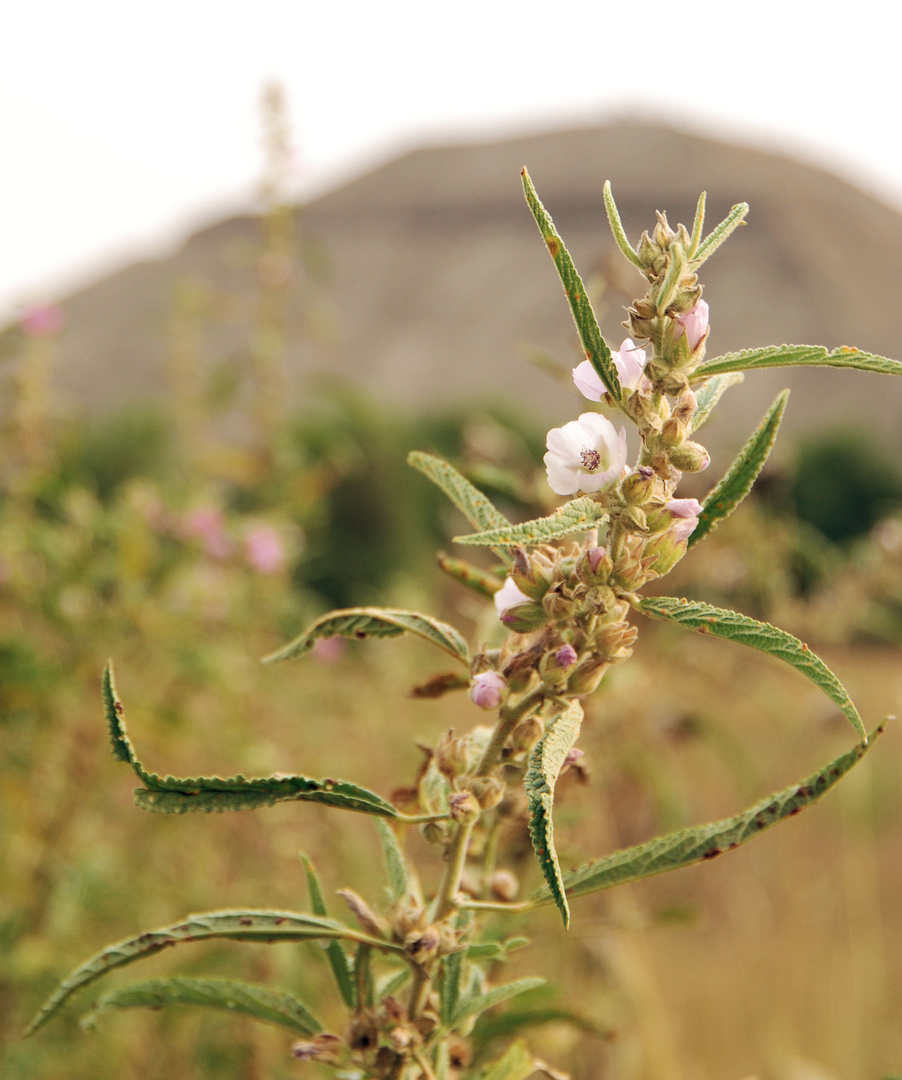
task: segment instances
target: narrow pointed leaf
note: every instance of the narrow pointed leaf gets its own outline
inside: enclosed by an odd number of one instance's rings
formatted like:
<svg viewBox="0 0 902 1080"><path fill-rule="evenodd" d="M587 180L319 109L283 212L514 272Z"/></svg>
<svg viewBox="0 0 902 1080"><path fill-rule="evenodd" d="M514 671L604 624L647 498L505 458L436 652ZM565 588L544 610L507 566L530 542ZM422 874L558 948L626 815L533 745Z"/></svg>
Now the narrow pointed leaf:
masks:
<svg viewBox="0 0 902 1080"><path fill-rule="evenodd" d="M703 362L692 376L694 380L735 371L752 371L766 368L800 366L823 366L861 370L881 374L902 375L902 362L846 346L831 350L819 346L799 345L777 345L726 354Z"/></svg>
<svg viewBox="0 0 902 1080"><path fill-rule="evenodd" d="M392 805L378 795L354 784L330 779L316 780L298 775L247 778L243 776L178 778L148 772L137 757L126 729L124 710L116 689L112 665L108 663L103 676L102 693L113 757L129 764L147 789L136 789L135 801L142 808L157 813L218 812L251 809L284 801L310 801L359 812L395 818L398 812Z"/></svg>
<svg viewBox="0 0 902 1080"><path fill-rule="evenodd" d="M749 841L779 822L799 812L816 801L839 781L864 755L884 730L882 725L871 733L869 741L860 743L808 778L762 800L747 810L731 818L658 837L644 844L615 852L564 875L564 885L570 897L576 897L694 864L709 859ZM554 899L546 886L531 897L534 904L550 904Z"/></svg>
<svg viewBox="0 0 902 1080"><path fill-rule="evenodd" d="M471 955L469 947L452 952L441 959L441 976L439 982L440 1006L441 1019L444 1026L450 1029L453 1019L459 1008L461 1000L461 991L467 966L467 961ZM474 921L473 912L458 911L454 919L454 929L463 939L470 930Z"/></svg>
<svg viewBox="0 0 902 1080"><path fill-rule="evenodd" d="M687 253L690 259L694 257L700 244L704 225L706 204L706 193L704 190L699 197L695 214L689 249Z"/></svg>
<svg viewBox="0 0 902 1080"><path fill-rule="evenodd" d="M457 1028L472 1016L478 1015L497 1005L518 995L533 989L543 984L545 980L541 978L525 978L495 988L484 993L470 996L463 1002L451 1021L451 1028Z"/></svg>
<svg viewBox="0 0 902 1080"><path fill-rule="evenodd" d="M259 1021L284 1028L309 1037L322 1031L322 1026L301 1001L289 993L277 991L261 986L232 980L177 977L148 980L119 988L101 998L92 1010L81 1019L80 1024L86 1030L93 1030L104 1016L114 1011L140 1007L155 1009L173 1005L191 1005L244 1015Z"/></svg>
<svg viewBox="0 0 902 1080"><path fill-rule="evenodd" d="M695 390L697 401L697 407L692 419L690 432L696 431L707 419L718 403L724 392L731 386L743 381L745 375L741 372L731 372L721 375L713 376Z"/></svg>
<svg viewBox="0 0 902 1080"><path fill-rule="evenodd" d="M461 584L485 597L490 598L503 586L503 580L496 575L473 565L467 561L450 556L442 552L438 556L438 561L440 568Z"/></svg>
<svg viewBox="0 0 902 1080"><path fill-rule="evenodd" d="M372 948L368 945L361 942L355 953L353 969L353 976L357 999L361 1008L371 1007L374 1001L375 993L375 987L371 964Z"/></svg>
<svg viewBox="0 0 902 1080"><path fill-rule="evenodd" d="M536 1071L536 1060L523 1041L517 1041L507 1049L502 1056L487 1064L480 1070L477 1080L525 1080Z"/></svg>
<svg viewBox="0 0 902 1080"><path fill-rule="evenodd" d="M586 356L616 403L620 403L623 398L623 393L610 350L603 339L584 286L570 255L556 229L550 216L540 201L525 168L521 173L527 201L554 262L566 295Z"/></svg>
<svg viewBox="0 0 902 1080"><path fill-rule="evenodd" d="M669 597L648 597L638 602L636 608L649 617L681 625L700 633L714 636L737 642L773 656L795 668L817 685L838 706L860 738L866 742L867 735L861 718L844 687L828 667L799 639L788 633L775 627L730 610L721 609L703 602Z"/></svg>
<svg viewBox="0 0 902 1080"><path fill-rule="evenodd" d="M555 786L567 754L578 738L584 713L579 703L574 701L557 718L531 752L524 782L528 801L530 835L535 853L551 894L562 916L565 928L569 928L570 913L563 885L560 867L554 844L552 814Z"/></svg>
<svg viewBox="0 0 902 1080"><path fill-rule="evenodd" d="M151 931L107 947L76 969L63 981L41 1008L25 1032L26 1036L31 1035L57 1012L63 1003L76 991L93 982L107 972L155 954L168 947L191 942L221 938L247 942L272 943L335 938L367 943L377 948L403 952L402 947L369 937L334 920L293 912L247 910L212 912L188 916L184 922L172 926Z"/></svg>
<svg viewBox="0 0 902 1080"><path fill-rule="evenodd" d="M703 511L698 517L698 523L688 540L688 547L692 546L716 528L719 523L730 515L748 494L767 460L776 438L789 396L789 390L784 390L776 399L759 426L742 449L727 472L704 500Z"/></svg>
<svg viewBox="0 0 902 1080"><path fill-rule="evenodd" d="M390 902L396 903L408 897L421 901L416 883L410 874L405 857L395 830L387 821L374 817L374 824L377 830L382 848L389 885Z"/></svg>
<svg viewBox="0 0 902 1080"><path fill-rule="evenodd" d="M640 270L644 273L644 266L638 254L630 243L626 235L613 195L610 181L606 181L603 190L603 198L608 219L613 236L618 247L624 256Z"/></svg>
<svg viewBox="0 0 902 1080"><path fill-rule="evenodd" d="M338 636L353 639L396 637L410 632L434 644L464 664L469 664L469 652L467 644L455 628L436 619L415 612L393 609L361 607L334 611L323 616L288 644L264 658L264 664L295 658L309 653L318 639Z"/></svg>
<svg viewBox="0 0 902 1080"><path fill-rule="evenodd" d="M728 215L701 243L693 256L691 265L694 270L710 257L743 221L749 210L748 203L741 203L734 206Z"/></svg>
<svg viewBox="0 0 902 1080"><path fill-rule="evenodd" d="M519 544L534 545L541 544L577 531L585 531L596 526L608 517L608 512L601 504L586 495L566 503L548 516L500 529L493 529L486 532L455 537L454 543L485 546L493 545L510 547Z"/></svg>
<svg viewBox="0 0 902 1080"><path fill-rule="evenodd" d="M455 506L468 520L473 526L481 530L507 527L510 523L507 518L497 510L487 497L448 463L437 457L420 452L413 452L408 455L407 463L422 473L444 492ZM507 552L499 551L498 556L508 565L511 559Z"/></svg>
<svg viewBox="0 0 902 1080"><path fill-rule="evenodd" d="M330 939L325 946L326 955L337 987L344 1002L350 1009L356 1005L355 991L351 975L349 961L344 949L337 939ZM310 905L315 916L328 917L328 911L320 878L312 862L305 854L301 852L300 857L304 868Z"/></svg>

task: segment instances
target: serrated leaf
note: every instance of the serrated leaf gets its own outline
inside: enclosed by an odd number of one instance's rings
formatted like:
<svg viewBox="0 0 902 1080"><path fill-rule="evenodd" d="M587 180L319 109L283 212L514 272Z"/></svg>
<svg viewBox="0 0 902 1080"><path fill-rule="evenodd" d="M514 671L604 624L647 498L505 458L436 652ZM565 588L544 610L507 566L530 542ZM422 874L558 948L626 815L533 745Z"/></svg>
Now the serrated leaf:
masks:
<svg viewBox="0 0 902 1080"><path fill-rule="evenodd" d="M669 597L648 597L637 603L636 608L649 617L678 624L701 633L737 642L771 655L795 668L823 690L844 714L859 737L866 741L867 737L861 718L843 685L822 660L813 653L808 646L792 635L771 625L733 611L718 608L703 602Z"/></svg>
<svg viewBox="0 0 902 1080"><path fill-rule="evenodd" d="M343 1000L350 1009L356 1005L356 998L347 954L337 939L330 939L325 946L325 951L336 985ZM311 860L303 853L299 853L304 868L309 900L314 915L328 918L328 911L320 878Z"/></svg>
<svg viewBox="0 0 902 1080"><path fill-rule="evenodd" d="M884 730L882 725L871 733L869 741L860 743L808 778L766 798L734 817L659 837L640 845L612 853L564 875L564 885L569 897L576 897L694 864L735 848L815 802L841 779L864 755ZM531 902L537 905L554 902L550 890L544 887L534 895Z"/></svg>
<svg viewBox="0 0 902 1080"><path fill-rule="evenodd" d="M497 510L488 498L448 463L437 457L420 452L411 452L407 457L408 464L418 470L442 490L455 506L473 526L481 530L507 527L510 523L507 518ZM497 554L506 565L510 563L509 553L499 550Z"/></svg>
<svg viewBox="0 0 902 1080"><path fill-rule="evenodd" d="M309 653L318 639L336 637L357 639L395 637L410 633L430 642L464 664L469 665L469 650L465 641L455 628L434 618L415 612L393 609L361 607L333 611L319 618L306 630L282 648L263 658L264 664L295 658Z"/></svg>
<svg viewBox="0 0 902 1080"><path fill-rule="evenodd" d="M478 1080L524 1080L537 1070L535 1059L524 1042L518 1041L507 1049L503 1055L483 1067L478 1074Z"/></svg>
<svg viewBox="0 0 902 1080"><path fill-rule="evenodd" d="M492 598L497 591L503 586L503 580L493 573L483 570L464 560L450 556L442 552L438 556L438 563L442 570L461 584L487 598Z"/></svg>
<svg viewBox="0 0 902 1080"><path fill-rule="evenodd" d="M123 707L116 690L112 664L108 663L103 674L102 693L113 756L118 760L128 763L147 789L136 789L135 802L143 809L158 813L217 812L251 809L284 801L310 801L350 810L387 817L399 816L396 808L376 794L351 783L329 779L315 780L298 775L247 778L241 775L229 778L213 777L178 778L148 772L137 757L127 732Z"/></svg>
<svg viewBox="0 0 902 1080"><path fill-rule="evenodd" d="M524 781L528 803L530 836L539 865L564 922L565 928L569 928L570 913L562 882L560 867L554 844L552 812L555 786L567 754L578 739L584 712L578 701L573 701L556 719L530 753L528 766Z"/></svg>
<svg viewBox="0 0 902 1080"><path fill-rule="evenodd" d="M606 181L603 188L603 199L610 227L617 246L625 257L643 273L645 269L641 259L627 238L613 195L610 181Z"/></svg>
<svg viewBox="0 0 902 1080"><path fill-rule="evenodd" d="M691 262L692 269L695 270L712 255L743 222L750 209L746 202L734 205L727 217L714 228L698 247L693 256Z"/></svg>
<svg viewBox="0 0 902 1080"><path fill-rule="evenodd" d="M743 381L745 375L741 372L732 372L710 377L700 386L695 389L697 407L691 422L690 433L696 431L707 419L719 401L726 389Z"/></svg>
<svg viewBox="0 0 902 1080"><path fill-rule="evenodd" d="M719 523L730 515L747 495L761 471L775 442L789 396L789 390L784 390L775 400L759 426L742 449L728 471L706 497L696 527L689 537L688 546L692 546L716 528Z"/></svg>
<svg viewBox="0 0 902 1080"><path fill-rule="evenodd" d="M541 978L524 978L501 986L480 994L469 996L462 1003L454 1015L450 1024L450 1028L457 1028L471 1017L479 1014L503 1002L543 984L545 980Z"/></svg>
<svg viewBox="0 0 902 1080"><path fill-rule="evenodd" d="M526 198L543 238L555 264L569 304L585 354L616 403L623 401L623 392L610 350L602 337L598 323L584 286L571 257L556 229L550 216L540 201L525 168L521 173Z"/></svg>
<svg viewBox="0 0 902 1080"><path fill-rule="evenodd" d="M378 833L384 857L389 886L390 903L396 903L409 897L415 902L423 903L416 883L409 872L406 859L394 828L387 822L379 818L373 818Z"/></svg>
<svg viewBox="0 0 902 1080"><path fill-rule="evenodd" d="M706 204L706 193L704 190L700 195L697 204L690 241L689 248L687 253L690 259L694 257L700 245L704 225Z"/></svg>
<svg viewBox="0 0 902 1080"><path fill-rule="evenodd" d="M846 346L831 350L818 346L784 344L730 353L704 361L693 374L693 380L736 371L758 370L766 368L797 366L825 366L860 370L883 374L902 375L902 362Z"/></svg>
<svg viewBox="0 0 902 1080"><path fill-rule="evenodd" d="M61 1006L73 993L96 980L107 972L155 954L168 947L191 942L220 938L248 942L271 943L336 938L371 944L377 948L403 952L400 946L371 938L334 920L295 912L240 910L212 912L190 915L182 923L147 932L105 948L76 969L61 983L40 1009L24 1033L26 1037L32 1034L56 1013Z"/></svg>
<svg viewBox="0 0 902 1080"><path fill-rule="evenodd" d="M289 993L277 991L261 986L233 980L174 977L154 979L129 985L115 990L101 998L92 1010L81 1019L80 1024L86 1030L93 1030L105 1015L114 1011L139 1007L155 1009L173 1005L191 1005L239 1014L307 1036L322 1032L322 1026L301 1001Z"/></svg>
<svg viewBox="0 0 902 1080"><path fill-rule="evenodd" d="M608 517L608 512L601 504L586 495L572 500L555 510L551 515L500 529L494 529L481 533L455 537L454 543L485 546L513 546L518 544L533 545L542 544L577 531L584 531L595 527Z"/></svg>

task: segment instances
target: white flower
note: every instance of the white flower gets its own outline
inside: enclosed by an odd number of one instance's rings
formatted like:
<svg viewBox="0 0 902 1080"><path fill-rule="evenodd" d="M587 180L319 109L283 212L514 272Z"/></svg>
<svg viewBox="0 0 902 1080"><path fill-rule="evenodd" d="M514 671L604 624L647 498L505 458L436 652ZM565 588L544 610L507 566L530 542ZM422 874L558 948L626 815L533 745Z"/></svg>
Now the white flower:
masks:
<svg viewBox="0 0 902 1080"><path fill-rule="evenodd" d="M518 588L512 577L508 576L503 586L494 593L494 601L499 618L509 609L523 603L531 602L529 597Z"/></svg>
<svg viewBox="0 0 902 1080"><path fill-rule="evenodd" d="M590 493L596 492L616 481L624 468L627 456L626 430L621 427L619 434L608 420L597 413L584 413L576 420L549 431L547 438L548 451L544 457L550 488L559 495L571 495L580 490Z"/></svg>
<svg viewBox="0 0 902 1080"><path fill-rule="evenodd" d="M622 342L619 350L611 354L622 388L631 391L637 389L647 361L646 349L638 347L629 337ZM588 400L601 401L607 390L600 377L589 360L585 360L572 370L572 375L575 385Z"/></svg>
<svg viewBox="0 0 902 1080"><path fill-rule="evenodd" d="M505 679L498 672L490 671L474 676L469 692L471 700L479 707L487 710L496 708L502 703L507 691L507 685Z"/></svg>

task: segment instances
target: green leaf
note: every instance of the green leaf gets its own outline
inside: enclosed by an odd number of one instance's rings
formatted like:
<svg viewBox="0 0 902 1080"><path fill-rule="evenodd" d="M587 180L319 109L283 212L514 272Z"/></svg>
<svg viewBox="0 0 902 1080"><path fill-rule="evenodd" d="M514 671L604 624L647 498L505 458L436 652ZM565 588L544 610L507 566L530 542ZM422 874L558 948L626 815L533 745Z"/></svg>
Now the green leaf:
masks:
<svg viewBox="0 0 902 1080"><path fill-rule="evenodd" d="M515 1032L549 1023L564 1023L583 1032L604 1038L611 1038L614 1033L610 1027L602 1025L568 1009L549 1005L523 1009L511 1009L490 1018L484 1017L479 1020L478 1039L480 1043L499 1038L507 1038Z"/></svg>
<svg viewBox="0 0 902 1080"><path fill-rule="evenodd" d="M586 355L616 403L623 401L623 393L611 353L602 336L583 283L568 252L551 219L538 197L525 168L521 172L526 199L557 269Z"/></svg>
<svg viewBox="0 0 902 1080"><path fill-rule="evenodd" d="M481 530L506 527L511 524L506 517L497 510L487 497L448 463L437 457L420 452L411 452L407 457L408 464L422 473L444 492L455 506L473 526ZM508 566L511 560L508 552L498 551L498 555Z"/></svg>
<svg viewBox="0 0 902 1080"><path fill-rule="evenodd" d="M615 852L564 875L564 885L569 896L576 897L694 864L735 848L815 802L861 759L884 729L882 725L870 734L870 741L860 743L802 782L765 798L749 809L731 818L658 837L641 845ZM554 898L547 887L536 892L531 902L535 904L550 904Z"/></svg>
<svg viewBox="0 0 902 1080"><path fill-rule="evenodd" d="M702 233L704 225L706 204L706 193L704 190L700 195L698 200L689 247L687 254L691 260L694 257L700 245Z"/></svg>
<svg viewBox="0 0 902 1080"><path fill-rule="evenodd" d="M696 269L711 256L742 222L749 211L748 203L741 203L734 206L726 218L714 228L710 234L699 245L692 258L691 262L692 270Z"/></svg>
<svg viewBox="0 0 902 1080"><path fill-rule="evenodd" d="M154 979L125 986L105 995L80 1022L84 1030L93 1030L104 1016L112 1011L138 1007L156 1009L172 1005L192 1005L240 1014L308 1036L322 1032L322 1026L301 1001L289 993L276 991L262 986L229 980L179 977Z"/></svg>
<svg viewBox="0 0 902 1080"><path fill-rule="evenodd" d="M645 268L639 255L628 241L612 192L610 181L606 181L603 190L603 196L606 212L613 236L618 247L624 256L644 274Z"/></svg>
<svg viewBox="0 0 902 1080"><path fill-rule="evenodd" d="M325 947L326 955L341 997L350 1009L356 1005L355 991L351 977L348 956L337 939L330 939ZM303 853L299 853L304 868L310 905L315 915L328 918L328 910L319 876L311 860Z"/></svg>
<svg viewBox="0 0 902 1080"><path fill-rule="evenodd" d="M336 938L365 943L381 949L404 952L401 946L369 937L334 920L295 912L241 910L212 912L188 916L183 923L151 931L107 947L72 972L41 1007L24 1034L30 1036L56 1013L63 1003L76 991L93 982L107 972L155 954L168 947L184 943L221 938L247 942L270 943Z"/></svg>
<svg viewBox="0 0 902 1080"><path fill-rule="evenodd" d="M264 664L295 658L310 652L318 639L334 637L361 639L372 637L397 637L409 632L427 640L466 665L470 659L468 646L456 629L449 625L419 613L393 609L361 607L334 611L321 617L291 642L263 659Z"/></svg>
<svg viewBox="0 0 902 1080"><path fill-rule="evenodd" d="M902 362L849 347L843 346L831 351L821 346L795 345L778 345L730 353L704 361L692 376L694 380L735 371L758 370L766 368L797 366L825 366L868 371L881 374L902 375Z"/></svg>
<svg viewBox="0 0 902 1080"><path fill-rule="evenodd" d="M505 961L509 953L529 944L529 940L522 937L516 937L497 941L489 941L479 942L466 946L465 951L468 957L474 959L486 959L494 961Z"/></svg>
<svg viewBox="0 0 902 1080"><path fill-rule="evenodd" d="M574 701L557 718L531 752L524 782L528 801L530 836L541 870L564 921L565 928L569 928L570 914L563 886L560 867L554 844L552 813L555 786L567 754L579 736L583 715L579 702Z"/></svg>
<svg viewBox="0 0 902 1080"><path fill-rule="evenodd" d="M496 575L473 565L466 561L448 555L441 551L438 555L438 561L440 568L461 584L487 598L492 598L497 591L503 586L503 580Z"/></svg>
<svg viewBox="0 0 902 1080"><path fill-rule="evenodd" d="M669 597L648 597L636 603L637 609L649 617L681 625L700 633L735 641L773 656L795 668L823 690L844 714L859 737L866 741L867 735L862 720L844 687L828 667L799 639L780 629L730 610L721 609L703 602Z"/></svg>
<svg viewBox="0 0 902 1080"><path fill-rule="evenodd" d="M246 778L240 775L232 778L210 777L179 778L149 773L138 759L127 732L123 707L116 689L112 664L108 663L103 674L102 693L113 757L129 764L148 789L136 789L135 800L141 808L159 813L216 812L251 809L284 801L312 801L359 812L395 818L399 811L378 795L351 783L329 779L315 780L298 775Z"/></svg>
<svg viewBox="0 0 902 1080"><path fill-rule="evenodd" d="M380 839L389 883L390 902L396 903L410 897L414 902L423 903L416 882L410 875L405 857L394 828L387 822L380 818L373 818Z"/></svg>
<svg viewBox="0 0 902 1080"><path fill-rule="evenodd" d="M543 984L545 980L541 978L524 978L495 988L482 994L469 996L461 1003L450 1024L450 1028L458 1028L471 1017L478 1015L499 1004L513 997L533 989Z"/></svg>
<svg viewBox="0 0 902 1080"><path fill-rule="evenodd" d="M558 508L549 516L480 533L454 537L454 543L486 546L490 545L513 546L518 544L537 545L579 531L585 531L596 526L608 517L608 512L602 505L590 497L584 496L572 500Z"/></svg>
<svg viewBox="0 0 902 1080"><path fill-rule="evenodd" d="M699 515L697 526L689 537L688 546L692 546L716 528L719 523L730 515L747 495L761 471L775 442L789 396L789 390L784 390L776 399L759 426L742 449L730 468L705 499L703 512Z"/></svg>
<svg viewBox="0 0 902 1080"><path fill-rule="evenodd" d="M356 996L361 1008L373 1007L375 993L375 987L371 963L372 949L369 945L361 943L356 950L353 967L353 978L356 990Z"/></svg>
<svg viewBox="0 0 902 1080"><path fill-rule="evenodd" d="M692 419L690 433L696 431L706 420L718 403L724 392L731 386L744 381L744 374L740 372L732 372L717 376L713 376L695 390L697 401L697 407Z"/></svg>
<svg viewBox="0 0 902 1080"><path fill-rule="evenodd" d="M478 1074L477 1080L524 1080L536 1071L536 1061L524 1042L518 1041L507 1049L503 1055L483 1067Z"/></svg>

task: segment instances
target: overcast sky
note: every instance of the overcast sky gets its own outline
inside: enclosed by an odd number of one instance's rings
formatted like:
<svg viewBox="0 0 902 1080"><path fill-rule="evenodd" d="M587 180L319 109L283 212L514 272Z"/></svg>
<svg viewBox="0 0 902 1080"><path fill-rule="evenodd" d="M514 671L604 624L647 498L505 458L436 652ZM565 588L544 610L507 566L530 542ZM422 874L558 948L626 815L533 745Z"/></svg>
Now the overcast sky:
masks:
<svg viewBox="0 0 902 1080"><path fill-rule="evenodd" d="M576 0L531 7L528 0L457 0L453 3L357 0L155 0L141 5L114 0L10 0L0 21L5 45L0 80L3 212L0 316L8 316L18 305L52 298L134 258L162 253L197 225L250 204L261 163L259 102L262 85L276 79L285 86L297 145L299 190L318 191L419 143L511 134L629 114L667 119L684 128L791 153L829 167L902 209L902 144L899 137L899 8L865 0L848 7L757 0L746 7L713 0L680 5L653 0Z"/></svg>

